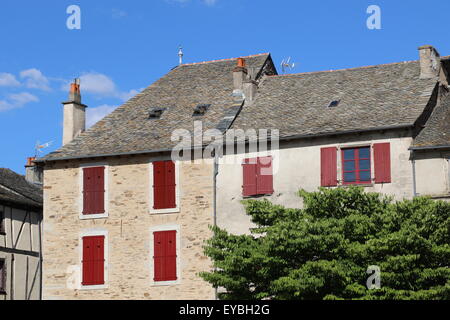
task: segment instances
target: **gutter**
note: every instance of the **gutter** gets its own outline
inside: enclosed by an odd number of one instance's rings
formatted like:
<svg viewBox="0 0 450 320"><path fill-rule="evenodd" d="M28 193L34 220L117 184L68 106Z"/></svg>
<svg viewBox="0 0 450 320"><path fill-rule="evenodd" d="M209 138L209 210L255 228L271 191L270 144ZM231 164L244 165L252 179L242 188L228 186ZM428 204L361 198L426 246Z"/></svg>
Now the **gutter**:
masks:
<svg viewBox="0 0 450 320"><path fill-rule="evenodd" d="M441 145L439 146L434 146L416 147L410 147L409 150L416 151L425 150L442 149L449 149L450 147L450 145Z"/></svg>

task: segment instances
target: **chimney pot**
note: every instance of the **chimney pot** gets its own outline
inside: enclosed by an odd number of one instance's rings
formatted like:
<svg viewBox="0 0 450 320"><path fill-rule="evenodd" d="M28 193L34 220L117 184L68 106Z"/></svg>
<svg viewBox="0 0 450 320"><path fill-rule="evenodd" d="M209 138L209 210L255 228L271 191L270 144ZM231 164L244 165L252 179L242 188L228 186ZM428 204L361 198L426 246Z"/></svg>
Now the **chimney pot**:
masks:
<svg viewBox="0 0 450 320"><path fill-rule="evenodd" d="M36 157L28 157L27 159L27 163L25 166L26 171L25 178L28 182L35 184L42 184L43 181L42 176L43 178L43 173L42 168L38 167L35 163L32 162L36 160Z"/></svg>

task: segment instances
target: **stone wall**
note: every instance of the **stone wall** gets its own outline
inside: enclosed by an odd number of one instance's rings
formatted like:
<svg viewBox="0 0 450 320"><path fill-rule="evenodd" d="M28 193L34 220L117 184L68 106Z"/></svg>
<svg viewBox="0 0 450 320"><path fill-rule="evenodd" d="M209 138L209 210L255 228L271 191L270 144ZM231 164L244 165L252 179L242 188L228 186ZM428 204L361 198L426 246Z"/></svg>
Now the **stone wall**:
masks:
<svg viewBox="0 0 450 320"><path fill-rule="evenodd" d="M44 177L44 230L43 249L44 255L43 274L44 282L43 299L214 299L214 289L197 275L199 271L210 271L211 263L203 254L203 242L212 236L209 226L213 224L213 195L212 164L194 164L190 162L180 162L180 212L167 214L150 214L149 196L152 186L149 177L149 162L162 159L141 156L133 157L107 158L98 161L108 164L108 187L109 209L107 218L83 220L79 219L80 205L80 165L95 161L84 161L58 162L46 166ZM153 276L150 271L153 259L150 255L151 234L149 229L166 225L177 225L180 231L180 253L179 262L181 278L176 285L156 286L151 284ZM108 253L107 270L108 280L104 289L89 290L81 288L81 266L80 233L95 230L107 232L107 247Z"/></svg>

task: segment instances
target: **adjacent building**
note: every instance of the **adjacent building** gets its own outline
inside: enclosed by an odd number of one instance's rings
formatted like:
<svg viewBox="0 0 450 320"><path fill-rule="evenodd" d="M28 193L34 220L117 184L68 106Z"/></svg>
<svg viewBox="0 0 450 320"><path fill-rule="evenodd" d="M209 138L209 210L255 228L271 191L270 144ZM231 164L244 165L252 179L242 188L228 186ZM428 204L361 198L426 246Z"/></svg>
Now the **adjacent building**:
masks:
<svg viewBox="0 0 450 320"><path fill-rule="evenodd" d="M0 168L0 300L41 300L41 289L42 285L41 268L42 255L41 250L41 242L42 236L41 232L42 210L42 187L38 184L32 183L24 177L8 169ZM27 178L35 178L34 171L35 167L30 158L27 167Z"/></svg>
<svg viewBox="0 0 450 320"><path fill-rule="evenodd" d="M336 188L356 185L401 199L427 195L440 199L450 199L448 158L450 153L448 74L450 57L441 57L432 46L419 47L420 60L342 70L286 75L278 75L270 54L180 65L89 129L85 131L85 106L81 101L80 82L72 83L68 101L64 103L64 147L34 162L44 169L43 299L215 299L215 290L198 276L198 272L210 270L211 262L203 255L203 242L211 236L210 225L218 225L234 233L248 233L251 223L240 200L251 198L264 198L289 207L301 207L301 201L297 195L299 189L314 191L319 187Z"/></svg>

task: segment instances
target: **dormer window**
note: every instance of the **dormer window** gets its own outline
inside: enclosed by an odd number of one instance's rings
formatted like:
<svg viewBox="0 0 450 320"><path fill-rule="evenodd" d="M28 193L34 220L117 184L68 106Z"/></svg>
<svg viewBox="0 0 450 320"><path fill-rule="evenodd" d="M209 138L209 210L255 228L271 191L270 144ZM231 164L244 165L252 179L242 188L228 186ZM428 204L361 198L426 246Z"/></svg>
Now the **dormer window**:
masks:
<svg viewBox="0 0 450 320"><path fill-rule="evenodd" d="M203 116L207 111L211 105L209 104L199 104L194 110L193 116Z"/></svg>
<svg viewBox="0 0 450 320"><path fill-rule="evenodd" d="M160 119L162 115L166 109L167 108L155 107L151 109L149 113L149 119Z"/></svg>
<svg viewBox="0 0 450 320"><path fill-rule="evenodd" d="M330 102L328 106L328 108L333 108L338 106L340 102L340 100L334 100Z"/></svg>

